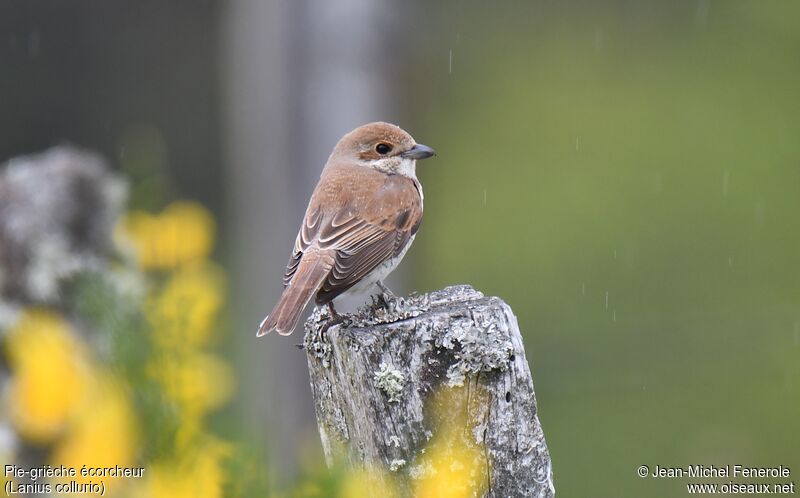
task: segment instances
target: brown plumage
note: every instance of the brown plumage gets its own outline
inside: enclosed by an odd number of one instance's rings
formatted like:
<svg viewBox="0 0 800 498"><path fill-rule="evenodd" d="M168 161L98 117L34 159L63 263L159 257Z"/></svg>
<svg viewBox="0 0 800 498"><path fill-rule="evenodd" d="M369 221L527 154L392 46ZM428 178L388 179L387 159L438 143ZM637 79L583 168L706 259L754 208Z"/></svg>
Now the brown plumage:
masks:
<svg viewBox="0 0 800 498"><path fill-rule="evenodd" d="M314 296L316 305L331 304L336 297L360 284L368 286L380 281L397 265L412 241L422 219L423 204L422 190L415 173L416 160L432 156L433 149L415 143L410 135L395 125L377 122L362 126L345 135L337 144L326 165L311 198L284 275L284 291L274 308L260 326L257 335L262 336L274 329L284 336L293 331L303 310Z"/></svg>

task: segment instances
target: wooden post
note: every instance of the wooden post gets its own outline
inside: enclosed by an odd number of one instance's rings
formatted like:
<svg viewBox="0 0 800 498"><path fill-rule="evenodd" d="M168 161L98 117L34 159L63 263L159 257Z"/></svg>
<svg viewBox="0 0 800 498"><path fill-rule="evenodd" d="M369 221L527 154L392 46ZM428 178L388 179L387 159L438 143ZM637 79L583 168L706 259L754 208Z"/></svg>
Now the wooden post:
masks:
<svg viewBox="0 0 800 498"><path fill-rule="evenodd" d="M341 462L352 468L369 469L375 489L393 489L401 496L414 495L429 478L447 484L469 487L470 496L503 497L554 497L551 462L538 416L533 384L516 318L507 304L495 297L487 297L468 286L455 286L428 294L399 299L386 308L379 305L369 306L325 331L326 311L316 311L306 324L305 346L322 445L329 465Z"/></svg>

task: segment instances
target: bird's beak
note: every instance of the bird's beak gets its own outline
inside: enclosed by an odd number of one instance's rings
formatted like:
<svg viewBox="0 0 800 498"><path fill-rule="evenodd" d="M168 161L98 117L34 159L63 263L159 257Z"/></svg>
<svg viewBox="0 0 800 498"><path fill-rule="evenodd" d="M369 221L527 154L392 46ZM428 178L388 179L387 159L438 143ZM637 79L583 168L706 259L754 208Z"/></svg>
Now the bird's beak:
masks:
<svg viewBox="0 0 800 498"><path fill-rule="evenodd" d="M410 149L400 154L401 157L405 158L409 158L414 160L418 160L428 158L434 156L436 152L432 148L422 144L416 144Z"/></svg>

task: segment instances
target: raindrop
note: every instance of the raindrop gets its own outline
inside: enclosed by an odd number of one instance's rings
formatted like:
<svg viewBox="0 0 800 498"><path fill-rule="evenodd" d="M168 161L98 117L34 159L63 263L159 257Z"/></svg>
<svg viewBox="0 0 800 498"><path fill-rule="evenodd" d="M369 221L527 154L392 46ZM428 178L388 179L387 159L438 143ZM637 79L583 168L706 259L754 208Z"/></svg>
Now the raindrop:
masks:
<svg viewBox="0 0 800 498"><path fill-rule="evenodd" d="M800 321L796 321L794 325L794 343L796 346L800 346Z"/></svg>
<svg viewBox="0 0 800 498"><path fill-rule="evenodd" d="M728 194L729 178L729 171L726 170L723 175L723 182L722 186L723 196L727 196Z"/></svg>
<svg viewBox="0 0 800 498"><path fill-rule="evenodd" d="M577 152L580 148L580 137L576 137L575 142L575 149Z"/></svg>
<svg viewBox="0 0 800 498"><path fill-rule="evenodd" d="M734 259L732 255L731 254L728 258L728 265L731 266L733 265L733 261Z"/></svg>
<svg viewBox="0 0 800 498"><path fill-rule="evenodd" d="M605 308L607 311L609 304L609 291L606 291L605 294Z"/></svg>
<svg viewBox="0 0 800 498"><path fill-rule="evenodd" d="M700 0L698 3L697 8L694 19L696 25L706 25L707 23L708 15L710 7L710 2L707 0Z"/></svg>
<svg viewBox="0 0 800 498"><path fill-rule="evenodd" d="M763 225L765 220L765 215L766 209L765 202L759 199L754 205L754 216L756 224Z"/></svg>
<svg viewBox="0 0 800 498"><path fill-rule="evenodd" d="M487 203L487 189L484 189L483 192L483 205L485 206Z"/></svg>
<svg viewBox="0 0 800 498"><path fill-rule="evenodd" d="M584 297L586 294L586 286L585 282L582 282L581 287L581 292Z"/></svg>
<svg viewBox="0 0 800 498"><path fill-rule="evenodd" d="M603 47L604 43L604 33L602 29L598 28L595 30L594 43L593 41L594 49L599 50Z"/></svg>
<svg viewBox="0 0 800 498"><path fill-rule="evenodd" d="M662 190L662 173L659 171L660 172L656 172L653 179L653 183L654 191L656 194L660 194Z"/></svg>
<svg viewBox="0 0 800 498"><path fill-rule="evenodd" d="M616 310L614 309L612 313L612 321L615 322L616 322Z"/></svg>
<svg viewBox="0 0 800 498"><path fill-rule="evenodd" d="M40 47L40 33L38 29L34 29L29 35L28 40L28 48L30 56L34 56L38 55Z"/></svg>
<svg viewBox="0 0 800 498"><path fill-rule="evenodd" d="M449 74L452 74L452 70L453 52L451 48L449 51L448 71Z"/></svg>

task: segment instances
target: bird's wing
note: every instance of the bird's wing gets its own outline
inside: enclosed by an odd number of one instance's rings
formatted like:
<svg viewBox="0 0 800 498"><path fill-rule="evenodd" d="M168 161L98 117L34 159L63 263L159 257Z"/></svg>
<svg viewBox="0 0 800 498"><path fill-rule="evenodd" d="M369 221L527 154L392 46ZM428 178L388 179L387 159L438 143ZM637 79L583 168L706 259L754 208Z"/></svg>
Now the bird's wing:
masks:
<svg viewBox="0 0 800 498"><path fill-rule="evenodd" d="M400 177L389 177L381 187L371 195L358 201L327 211L321 208L309 208L298 236L285 273L284 283L288 285L305 253L310 250L334 251L334 265L317 294L317 304L325 304L350 288L384 262L400 254L412 235L416 233L422 218L422 203L418 188L412 180Z"/></svg>
<svg viewBox="0 0 800 498"><path fill-rule="evenodd" d="M290 283L299 265L301 259L304 253L315 239L320 229L322 214L320 207L313 208L309 206L298 234L284 274L283 282L285 288Z"/></svg>

